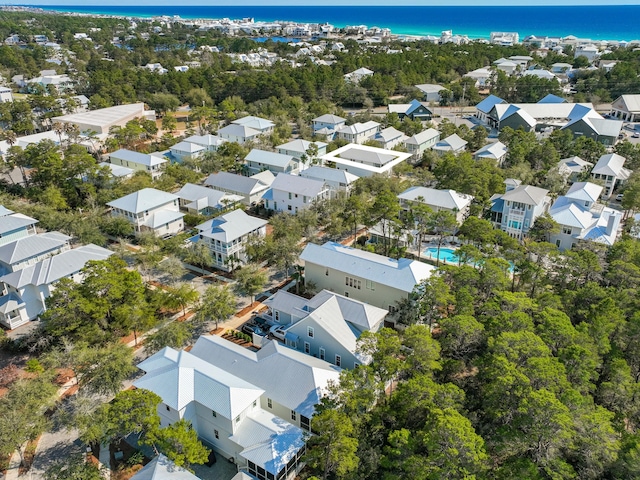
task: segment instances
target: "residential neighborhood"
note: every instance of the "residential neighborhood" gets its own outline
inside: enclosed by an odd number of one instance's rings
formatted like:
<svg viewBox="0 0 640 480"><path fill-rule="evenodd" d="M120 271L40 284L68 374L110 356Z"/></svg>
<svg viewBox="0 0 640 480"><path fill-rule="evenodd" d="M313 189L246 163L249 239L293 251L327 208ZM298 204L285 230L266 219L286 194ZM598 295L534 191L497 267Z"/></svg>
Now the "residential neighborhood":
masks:
<svg viewBox="0 0 640 480"><path fill-rule="evenodd" d="M632 393L638 389L637 291L640 287L640 72L636 56L640 43L496 31L477 41L448 29L430 36L394 35L387 28L275 21L74 15L0 6L0 153L0 405L0 479L247 480L442 478L634 478L640 420Z"/></svg>

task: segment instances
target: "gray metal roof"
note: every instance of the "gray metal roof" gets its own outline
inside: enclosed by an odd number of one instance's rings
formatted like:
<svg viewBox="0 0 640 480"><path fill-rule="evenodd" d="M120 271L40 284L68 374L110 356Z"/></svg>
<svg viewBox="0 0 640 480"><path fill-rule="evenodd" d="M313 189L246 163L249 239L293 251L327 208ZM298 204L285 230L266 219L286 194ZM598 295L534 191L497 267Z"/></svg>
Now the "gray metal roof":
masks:
<svg viewBox="0 0 640 480"><path fill-rule="evenodd" d="M0 217L1 217L15 213L15 212L7 208L2 205L0 205Z"/></svg>
<svg viewBox="0 0 640 480"><path fill-rule="evenodd" d="M413 291L414 287L423 280L430 277L435 267L424 263L404 258L397 260L332 242L328 242L323 245L308 244L300 256L301 260L350 274L409 293Z"/></svg>
<svg viewBox="0 0 640 480"><path fill-rule="evenodd" d="M35 264L0 277L0 281L12 286L17 289L30 285L38 286L43 285L50 285L62 278L67 277L78 272L90 261L94 261L105 260L115 252L111 251L93 244L88 244L47 258Z"/></svg>
<svg viewBox="0 0 640 480"><path fill-rule="evenodd" d="M226 203L233 203L242 200L242 197L237 195L227 193L203 186L190 183L186 183L176 194L180 199L191 202L196 202L202 199L206 200L203 205L197 205L199 206L198 210L205 207L220 208L224 207Z"/></svg>
<svg viewBox="0 0 640 480"><path fill-rule="evenodd" d="M369 130L380 127L379 123L372 121L367 121L369 122L361 123L359 122L352 125L342 127L338 132L345 134L357 134L369 131Z"/></svg>
<svg viewBox="0 0 640 480"><path fill-rule="evenodd" d="M528 205L541 205L547 198L548 190L528 185L520 185L500 196L503 201L510 201L522 203Z"/></svg>
<svg viewBox="0 0 640 480"><path fill-rule="evenodd" d="M335 299L340 310L340 314L344 320L356 327L360 331L371 330L376 331L388 313L388 311L360 301L326 290L322 290L307 302L311 309L315 309L329 301L331 299Z"/></svg>
<svg viewBox="0 0 640 480"><path fill-rule="evenodd" d="M292 162L297 164L298 160L293 156L272 152L256 149L252 149L245 158L246 161L259 163L273 166L281 168L285 168Z"/></svg>
<svg viewBox="0 0 640 480"><path fill-rule="evenodd" d="M173 462L163 455L161 454L149 462L145 467L140 470L130 479L132 480L200 480L200 478L180 467L177 467Z"/></svg>
<svg viewBox="0 0 640 480"><path fill-rule="evenodd" d="M272 184L270 189L293 193L313 198L320 194L324 190L326 190L326 184L321 181L295 175L291 175L283 173L279 173Z"/></svg>
<svg viewBox="0 0 640 480"><path fill-rule="evenodd" d="M343 118L336 115L329 114L325 114L320 116L313 119L314 122L319 122L323 123L336 124L344 123L346 120Z"/></svg>
<svg viewBox="0 0 640 480"><path fill-rule="evenodd" d="M277 146L276 149L288 150L297 152L301 153L305 153L310 148L312 144L318 145L318 148L326 147L328 144L324 142L316 141L313 142L302 139L296 139L291 141Z"/></svg>
<svg viewBox="0 0 640 480"><path fill-rule="evenodd" d="M161 157L154 155L149 154L145 154L125 149L120 149L110 154L109 155L110 159L114 158L120 160L138 164L149 167L163 164L167 162L167 160Z"/></svg>
<svg viewBox="0 0 640 480"><path fill-rule="evenodd" d="M449 150L456 151L461 149L465 147L468 143L456 134L453 134L440 141L434 146L434 150Z"/></svg>
<svg viewBox="0 0 640 480"><path fill-rule="evenodd" d="M0 215L3 218L0 222L0 236L7 233L21 229L23 229L29 226L34 225L39 222L37 220L22 214L18 213L13 213L3 216Z"/></svg>
<svg viewBox="0 0 640 480"><path fill-rule="evenodd" d="M260 178L256 178L256 176L248 177L227 172L219 172L210 175L204 182L203 184L216 188L238 192L248 195L258 193L266 190L271 185L263 182Z"/></svg>
<svg viewBox="0 0 640 480"><path fill-rule="evenodd" d="M209 135L193 135L187 138L183 141L206 147L211 146L219 146L228 141L218 136L207 134Z"/></svg>
<svg viewBox="0 0 640 480"><path fill-rule="evenodd" d="M431 188L419 186L414 186L399 194L398 198L402 200L413 201L417 201L418 198L422 198L421 203L441 208L459 211L468 206L473 200L474 196L459 193L454 190L439 190Z"/></svg>
<svg viewBox="0 0 640 480"><path fill-rule="evenodd" d="M280 404L309 418L313 415L316 406L327 392L328 381L338 381L341 369L324 361L287 347L273 341L266 341L258 352L253 352L217 336L207 336L203 335L197 341L190 353L206 361L263 389L268 397Z"/></svg>
<svg viewBox="0 0 640 480"><path fill-rule="evenodd" d="M66 245L71 237L69 237L58 232L48 232L40 234L26 236L4 245L0 246L0 262L8 265L12 265L33 257L61 248Z"/></svg>
<svg viewBox="0 0 640 480"><path fill-rule="evenodd" d="M0 313L5 314L12 312L16 310L26 304L19 295L14 292L10 292L9 294L0 297Z"/></svg>
<svg viewBox="0 0 640 480"><path fill-rule="evenodd" d="M249 127L253 129L261 131L275 126L275 123L267 119L255 116L248 116L235 120L231 123Z"/></svg>
<svg viewBox="0 0 640 480"><path fill-rule="evenodd" d="M268 224L269 221L247 215L242 209L238 209L219 216L201 224L196 227L201 236L220 241L224 243L228 243Z"/></svg>
<svg viewBox="0 0 640 480"><path fill-rule="evenodd" d="M321 181L344 183L345 185L349 185L359 179L359 177L344 170L319 166L314 166L302 171L299 176L309 178Z"/></svg>
<svg viewBox="0 0 640 480"><path fill-rule="evenodd" d="M440 132L432 128L423 131L405 140L405 144L420 145L435 138L440 136Z"/></svg>
<svg viewBox="0 0 640 480"><path fill-rule="evenodd" d="M128 212L139 213L149 210L155 209L178 200L178 196L173 194L152 188L145 188L125 196L107 203L108 206L120 209Z"/></svg>
<svg viewBox="0 0 640 480"><path fill-rule="evenodd" d="M260 135L261 132L250 127L243 125L234 124L230 124L218 130L219 135L223 134L224 135L240 137L245 138L252 138L256 136Z"/></svg>

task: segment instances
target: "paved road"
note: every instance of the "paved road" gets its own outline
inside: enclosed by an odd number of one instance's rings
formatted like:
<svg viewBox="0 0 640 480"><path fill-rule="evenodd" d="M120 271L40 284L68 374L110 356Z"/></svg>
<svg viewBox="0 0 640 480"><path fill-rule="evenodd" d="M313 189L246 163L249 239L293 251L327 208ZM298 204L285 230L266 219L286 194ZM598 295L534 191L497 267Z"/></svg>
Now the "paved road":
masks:
<svg viewBox="0 0 640 480"><path fill-rule="evenodd" d="M53 432L47 432L43 434L38 444L33 464L27 477L30 480L44 480L44 472L55 461L67 458L72 455L83 453L83 444L78 440L79 433L77 429L71 430L64 430Z"/></svg>

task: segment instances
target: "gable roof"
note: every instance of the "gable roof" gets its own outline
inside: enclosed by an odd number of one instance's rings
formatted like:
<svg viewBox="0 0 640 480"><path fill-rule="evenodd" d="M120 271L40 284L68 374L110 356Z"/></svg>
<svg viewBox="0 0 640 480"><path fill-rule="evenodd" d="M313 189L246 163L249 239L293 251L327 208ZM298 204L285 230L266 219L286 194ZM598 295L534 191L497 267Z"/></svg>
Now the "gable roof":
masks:
<svg viewBox="0 0 640 480"><path fill-rule="evenodd" d="M477 158L488 158L497 160L503 157L507 154L507 147L502 142L498 141L493 143L488 144L482 147L473 154Z"/></svg>
<svg viewBox="0 0 640 480"><path fill-rule="evenodd" d="M548 211L554 221L561 225L569 226L584 229L593 223L593 219L592 214L572 202L565 203L560 196L557 202L559 205L554 204L554 206Z"/></svg>
<svg viewBox="0 0 640 480"><path fill-rule="evenodd" d="M420 145L433 139L440 136L440 132L437 130L432 128L428 128L428 129L418 133L406 139L404 143L407 144Z"/></svg>
<svg viewBox="0 0 640 480"><path fill-rule="evenodd" d="M258 130L254 129L245 125L241 125L233 123L218 130L219 135L225 134L224 135L239 137L244 138L252 138L257 136L262 133Z"/></svg>
<svg viewBox="0 0 640 480"><path fill-rule="evenodd" d="M399 200L415 201L422 196L422 203L451 210L461 210L466 207L472 202L474 197L470 195L462 194L450 189L446 190L441 190L420 186L413 186L398 195Z"/></svg>
<svg viewBox="0 0 640 480"><path fill-rule="evenodd" d="M17 239L14 241L0 246L0 262L10 265L15 264L38 255L58 249L67 244L71 237L65 235L58 232L48 232L44 233L31 235Z"/></svg>
<svg viewBox="0 0 640 480"><path fill-rule="evenodd" d="M272 184L270 189L293 193L313 198L318 195L326 189L326 184L322 181L295 175L291 175L283 173L279 173Z"/></svg>
<svg viewBox="0 0 640 480"><path fill-rule="evenodd" d="M375 128L379 128L380 124L374 121L369 121L364 123L357 122L352 125L347 125L339 129L337 133L346 134L358 134L363 133Z"/></svg>
<svg viewBox="0 0 640 480"><path fill-rule="evenodd" d="M489 113L493 108L496 104L506 103L506 101L494 95L489 95L489 96L476 105L476 109L484 113Z"/></svg>
<svg viewBox="0 0 640 480"><path fill-rule="evenodd" d="M446 88L440 85L434 84L420 84L414 86L426 94L433 93L438 93L442 90L446 90Z"/></svg>
<svg viewBox="0 0 640 480"><path fill-rule="evenodd" d="M200 235L220 241L224 243L228 243L268 224L269 221L247 215L242 209L237 209L209 220L197 226Z"/></svg>
<svg viewBox="0 0 640 480"><path fill-rule="evenodd" d="M197 476L182 468L177 466L165 456L161 454L152 460L132 477L131 480L201 480Z"/></svg>
<svg viewBox="0 0 640 480"><path fill-rule="evenodd" d="M556 95L550 94L549 94L544 97L537 102L540 103L567 103L567 100L563 98Z"/></svg>
<svg viewBox="0 0 640 480"><path fill-rule="evenodd" d="M248 195L261 192L267 189L271 184L264 183L261 178L257 178L257 175L261 175L265 172L248 177L227 172L219 172L209 175L203 184L231 191L241 192Z"/></svg>
<svg viewBox="0 0 640 480"><path fill-rule="evenodd" d="M613 106L617 108L623 109L631 113L640 113L640 94L627 94L619 97L613 102Z"/></svg>
<svg viewBox="0 0 640 480"><path fill-rule="evenodd" d="M227 140L215 135L206 134L208 135L193 135L184 139L184 142L188 142L207 147L210 146L219 146L227 142Z"/></svg>
<svg viewBox="0 0 640 480"><path fill-rule="evenodd" d="M203 186L190 183L186 183L176 194L179 198L190 202L186 207L200 210L207 207L218 208L222 208L229 204L241 201L243 197L238 195L230 194Z"/></svg>
<svg viewBox="0 0 640 480"><path fill-rule="evenodd" d="M522 203L528 205L533 205L537 206L542 204L545 200L547 198L548 190L528 185L519 185L519 186L501 195L500 198L505 201L510 201Z"/></svg>
<svg viewBox="0 0 640 480"><path fill-rule="evenodd" d="M336 124L343 123L347 120L343 118L336 115L330 114L325 114L320 116L313 119L313 122L323 123Z"/></svg>
<svg viewBox="0 0 640 480"><path fill-rule="evenodd" d="M361 301L351 298L324 289L308 301L309 308L313 310L318 308L328 302L335 300L339 309L341 317L360 331L371 330L380 325L381 323L388 314L388 310L382 309Z"/></svg>
<svg viewBox="0 0 640 480"><path fill-rule="evenodd" d="M190 353L215 366L241 378L263 389L268 397L290 409L310 418L324 395L329 381L338 381L340 368L321 360L292 349L273 341L264 341L262 347L258 352L254 352L214 335L202 335L197 341Z"/></svg>
<svg viewBox="0 0 640 480"><path fill-rule="evenodd" d="M566 171L580 173L586 168L593 167L593 164L584 160L576 156L560 159L559 164L558 163L561 173L564 169Z"/></svg>
<svg viewBox="0 0 640 480"><path fill-rule="evenodd" d="M597 202L603 190L603 187L590 182L575 182L570 188L566 194L565 197L582 201Z"/></svg>
<svg viewBox="0 0 640 480"><path fill-rule="evenodd" d="M105 260L115 252L111 251L93 244L88 244L44 259L35 264L14 272L12 272L0 277L0 281L12 286L17 289L30 285L38 286L43 285L50 285L64 277L77 273L90 261L94 261Z"/></svg>
<svg viewBox="0 0 640 480"><path fill-rule="evenodd" d="M439 141L434 147L435 150L448 150L456 151L461 149L465 147L468 143L456 134L455 133Z"/></svg>
<svg viewBox="0 0 640 480"><path fill-rule="evenodd" d="M0 235L14 231L19 229L23 229L29 226L34 225L39 222L37 220L22 214L13 212L3 216L1 215L2 220L0 222ZM6 211L11 212L10 209Z"/></svg>
<svg viewBox="0 0 640 480"><path fill-rule="evenodd" d="M168 346L141 363L137 366L147 373L133 384L138 388L144 388L153 392L160 396L164 403L175 410L181 410L194 401L220 414L227 419L233 419L260 397L264 391L246 381L207 362L189 352L183 351L176 351ZM154 357L162 357L164 365L160 364Z"/></svg>
<svg viewBox="0 0 640 480"><path fill-rule="evenodd" d="M246 161L259 163L281 168L285 168L292 162L297 163L298 159L292 156L253 148L245 158Z"/></svg>
<svg viewBox="0 0 640 480"><path fill-rule="evenodd" d="M300 172L300 176L326 182L335 182L342 183L348 186L360 178L359 177L344 170L319 166L313 166Z"/></svg>
<svg viewBox="0 0 640 480"><path fill-rule="evenodd" d="M267 119L255 116L248 116L235 120L231 123L241 125L260 131L273 127L275 123Z"/></svg>
<svg viewBox="0 0 640 480"><path fill-rule="evenodd" d="M314 141L313 142L302 139L296 139L291 141L277 146L276 148L279 149L288 150L297 152L304 153L314 144L320 149L327 146L328 144L324 142Z"/></svg>
<svg viewBox="0 0 640 480"><path fill-rule="evenodd" d="M170 150L174 150L183 152L187 152L191 154L204 151L206 148L202 145L195 143L184 141L182 141L170 147Z"/></svg>
<svg viewBox="0 0 640 480"><path fill-rule="evenodd" d="M397 260L332 242L328 242L323 245L307 244L300 257L301 260L355 275L371 281L407 292L412 292L414 287L424 279L430 277L435 267L424 263L402 258Z"/></svg>
<svg viewBox="0 0 640 480"><path fill-rule="evenodd" d="M171 203L178 200L178 196L173 194L152 188L145 188L138 191L107 203L107 205L113 208L117 208L128 212L139 213Z"/></svg>
<svg viewBox="0 0 640 480"><path fill-rule="evenodd" d="M121 149L109 154L110 161L113 158L123 161L125 161L149 167L163 164L167 162L167 160L157 155L145 154L125 149Z"/></svg>
<svg viewBox="0 0 640 480"><path fill-rule="evenodd" d="M625 176L625 171L630 172L624 168L624 163L626 162L626 158L614 153L609 153L601 156L592 171L592 174L598 174L610 176L614 176L618 178L628 178L628 172Z"/></svg>

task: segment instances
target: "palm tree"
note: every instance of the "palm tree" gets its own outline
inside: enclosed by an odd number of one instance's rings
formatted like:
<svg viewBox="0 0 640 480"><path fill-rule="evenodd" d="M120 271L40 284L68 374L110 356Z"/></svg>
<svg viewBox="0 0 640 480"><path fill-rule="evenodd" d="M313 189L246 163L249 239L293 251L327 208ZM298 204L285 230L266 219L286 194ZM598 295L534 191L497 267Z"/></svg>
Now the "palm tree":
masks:
<svg viewBox="0 0 640 480"><path fill-rule="evenodd" d="M55 122L52 127L52 130L58 135L59 139L59 143L62 147L62 134L65 133L65 126L63 123L59 122Z"/></svg>
<svg viewBox="0 0 640 480"><path fill-rule="evenodd" d="M294 265L294 271L292 275L292 277L296 282L296 294L299 294L299 287L301 283L304 283L304 266L300 265Z"/></svg>

